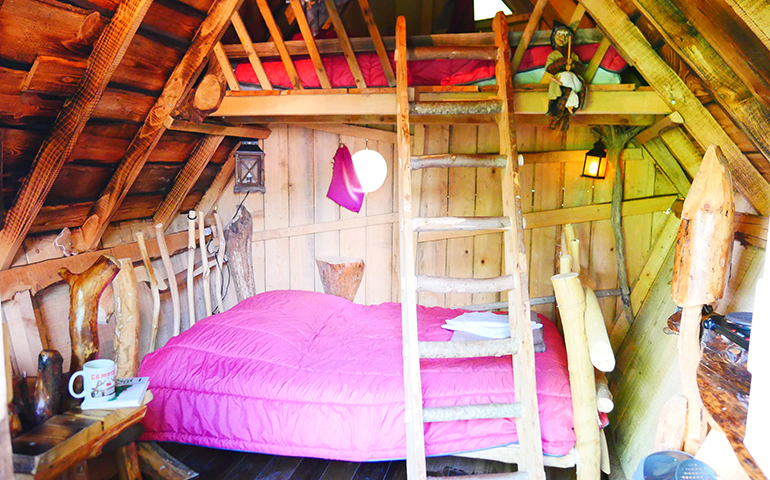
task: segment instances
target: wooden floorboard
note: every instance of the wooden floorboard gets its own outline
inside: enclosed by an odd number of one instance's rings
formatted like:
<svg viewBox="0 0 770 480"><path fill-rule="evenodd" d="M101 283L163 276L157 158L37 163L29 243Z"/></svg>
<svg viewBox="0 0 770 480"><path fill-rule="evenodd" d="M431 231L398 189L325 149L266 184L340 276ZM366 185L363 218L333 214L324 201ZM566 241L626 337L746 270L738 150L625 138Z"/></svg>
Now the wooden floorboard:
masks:
<svg viewBox="0 0 770 480"><path fill-rule="evenodd" d="M374 462L357 462L335 461L313 458L289 457L265 454L230 451L172 443L158 443L162 448L192 469L199 473L198 480L406 480L406 469L404 460ZM427 469L429 476L454 476L515 471L516 466L492 461L459 457L446 456L427 458ZM576 478L574 469L545 468L547 480L572 480Z"/></svg>

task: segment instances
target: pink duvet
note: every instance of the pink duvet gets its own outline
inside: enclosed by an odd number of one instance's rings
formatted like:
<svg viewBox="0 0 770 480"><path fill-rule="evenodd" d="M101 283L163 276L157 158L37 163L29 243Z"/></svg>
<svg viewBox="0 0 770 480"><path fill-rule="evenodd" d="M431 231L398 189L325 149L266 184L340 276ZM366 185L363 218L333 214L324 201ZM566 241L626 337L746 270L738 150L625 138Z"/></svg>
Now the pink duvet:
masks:
<svg viewBox="0 0 770 480"><path fill-rule="evenodd" d="M159 350L146 356L138 374L149 377L154 398L144 419L145 439L186 443L226 449L355 461L405 458L400 304L389 303L373 306L358 305L338 297L303 291L270 291L245 300L227 312L200 321ZM514 401L510 357L465 360L423 360L423 392L426 406ZM565 455L575 443L565 348L553 324L543 321L546 352L536 354L538 398L544 451L551 455ZM457 453L517 442L514 420L494 419L425 424L426 446L428 455ZM439 327L444 320L462 313L451 309L419 307L418 312L420 340L449 340L452 333Z"/></svg>

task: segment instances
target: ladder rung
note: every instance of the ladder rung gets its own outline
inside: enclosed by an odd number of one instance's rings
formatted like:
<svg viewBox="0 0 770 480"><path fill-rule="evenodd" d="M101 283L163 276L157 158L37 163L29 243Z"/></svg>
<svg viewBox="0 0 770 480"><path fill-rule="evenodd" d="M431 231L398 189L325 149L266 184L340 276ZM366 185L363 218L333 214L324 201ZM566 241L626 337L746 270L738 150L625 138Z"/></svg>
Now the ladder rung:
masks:
<svg viewBox="0 0 770 480"><path fill-rule="evenodd" d="M498 55L498 49L494 46L485 45L467 46L446 45L442 46L421 46L407 49L407 60L456 59L489 60L496 60Z"/></svg>
<svg viewBox="0 0 770 480"><path fill-rule="evenodd" d="M425 407L423 410L423 421L427 423L436 422L481 419L506 418L516 418L521 416L522 409L520 403L488 403L490 404L464 405L445 407Z"/></svg>
<svg viewBox="0 0 770 480"><path fill-rule="evenodd" d="M440 154L436 155L412 156L410 161L412 170L427 168L467 167L473 168L477 167L492 168L505 168L507 164L507 156L495 154Z"/></svg>
<svg viewBox="0 0 770 480"><path fill-rule="evenodd" d="M485 115L497 114L501 112L502 106L500 100L456 100L454 101L435 101L413 102L409 103L409 111L410 115Z"/></svg>
<svg viewBox="0 0 770 480"><path fill-rule="evenodd" d="M415 278L416 287L417 291L426 291L438 293L492 293L513 290L515 286L516 281L514 276L510 275L488 278L460 278L440 276L417 275Z"/></svg>
<svg viewBox="0 0 770 480"><path fill-rule="evenodd" d="M519 343L514 341L510 338L503 339L495 339L475 341L440 341L431 342L423 341L419 342L419 348L420 358L463 358L496 357L517 354L519 349Z"/></svg>
<svg viewBox="0 0 770 480"><path fill-rule="evenodd" d="M510 217L417 217L412 220L413 230L418 232L427 231L463 231L486 230L495 230L502 231L510 229Z"/></svg>
<svg viewBox="0 0 770 480"><path fill-rule="evenodd" d="M529 473L522 471L518 471L516 472L506 472L490 474L465 475L451 476L447 477L443 476L428 476L426 480L463 480L467 479L476 480L529 480Z"/></svg>

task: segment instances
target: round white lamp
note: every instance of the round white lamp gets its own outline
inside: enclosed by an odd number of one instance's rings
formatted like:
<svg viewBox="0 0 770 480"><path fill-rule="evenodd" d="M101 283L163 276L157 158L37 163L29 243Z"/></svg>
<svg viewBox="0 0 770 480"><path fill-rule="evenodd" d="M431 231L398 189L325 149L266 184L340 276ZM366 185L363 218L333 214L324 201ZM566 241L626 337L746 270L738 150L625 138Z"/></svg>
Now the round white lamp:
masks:
<svg viewBox="0 0 770 480"><path fill-rule="evenodd" d="M384 157L376 151L366 148L353 154L352 158L354 169L359 180L362 190L367 193L372 192L381 187L385 180L387 175L387 166Z"/></svg>

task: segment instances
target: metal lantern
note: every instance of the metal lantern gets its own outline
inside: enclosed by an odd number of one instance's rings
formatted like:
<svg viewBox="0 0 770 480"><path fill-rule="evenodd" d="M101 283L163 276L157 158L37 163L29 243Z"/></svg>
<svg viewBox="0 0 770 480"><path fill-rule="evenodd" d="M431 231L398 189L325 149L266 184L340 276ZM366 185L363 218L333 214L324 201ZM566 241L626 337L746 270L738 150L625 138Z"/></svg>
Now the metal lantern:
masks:
<svg viewBox="0 0 770 480"><path fill-rule="evenodd" d="M264 175L264 158L265 154L259 146L257 141L249 140L243 140L235 153L235 180L234 193L265 192Z"/></svg>
<svg viewBox="0 0 770 480"><path fill-rule="evenodd" d="M581 176L598 179L601 179L605 178L608 161L606 155L606 148L600 139L594 144L593 148L586 153L583 169Z"/></svg>

